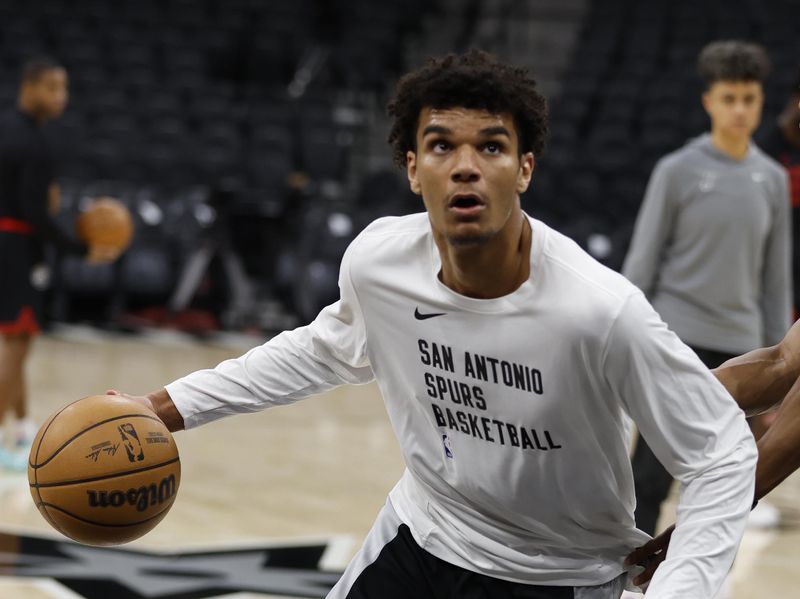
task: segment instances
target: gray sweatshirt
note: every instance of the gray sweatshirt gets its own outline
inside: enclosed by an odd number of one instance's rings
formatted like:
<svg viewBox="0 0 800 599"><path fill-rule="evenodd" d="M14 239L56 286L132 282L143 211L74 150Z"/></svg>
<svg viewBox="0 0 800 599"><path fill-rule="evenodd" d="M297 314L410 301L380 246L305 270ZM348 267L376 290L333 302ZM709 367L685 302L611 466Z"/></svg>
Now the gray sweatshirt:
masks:
<svg viewBox="0 0 800 599"><path fill-rule="evenodd" d="M736 160L719 151L712 143L709 134L704 134L659 161L652 174L637 220L631 245L623 267L623 274L643 291L666 323L689 345L730 353L741 353L780 341L791 323L791 216L787 171L751 143L745 159Z"/></svg>

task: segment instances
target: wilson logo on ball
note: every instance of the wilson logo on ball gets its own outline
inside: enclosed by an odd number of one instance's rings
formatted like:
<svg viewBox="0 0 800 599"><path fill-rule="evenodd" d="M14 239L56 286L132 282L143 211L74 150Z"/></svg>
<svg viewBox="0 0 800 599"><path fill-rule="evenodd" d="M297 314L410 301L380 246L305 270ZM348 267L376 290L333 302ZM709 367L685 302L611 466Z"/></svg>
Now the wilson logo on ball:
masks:
<svg viewBox="0 0 800 599"><path fill-rule="evenodd" d="M134 462L144 460L144 453L143 448L136 431L133 425L129 423L124 423L119 426L118 429L124 446L128 456L129 461Z"/></svg>
<svg viewBox="0 0 800 599"><path fill-rule="evenodd" d="M152 506L163 504L175 496L177 488L175 476L170 475L157 484L153 483L148 486L142 486L138 488L131 488L126 491L122 490L105 491L87 490L89 507L104 508L110 507L117 508L126 505L135 506L137 511L141 512Z"/></svg>

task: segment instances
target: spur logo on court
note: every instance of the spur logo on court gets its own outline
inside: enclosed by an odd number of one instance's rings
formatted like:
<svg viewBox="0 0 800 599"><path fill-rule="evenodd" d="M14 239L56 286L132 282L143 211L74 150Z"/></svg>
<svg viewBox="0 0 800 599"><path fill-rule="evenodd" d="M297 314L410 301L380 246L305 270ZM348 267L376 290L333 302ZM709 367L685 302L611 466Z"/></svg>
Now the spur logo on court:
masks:
<svg viewBox="0 0 800 599"><path fill-rule="evenodd" d="M162 504L176 495L176 480L174 475L170 475L161 480L159 484L152 484L126 490L105 490L101 491L87 490L88 506L98 508L118 508L126 505L135 506L137 511L142 512L150 507Z"/></svg>
<svg viewBox="0 0 800 599"><path fill-rule="evenodd" d="M144 454L142 445L134 426L130 423L125 423L118 426L118 430L130 462L142 461L144 458Z"/></svg>

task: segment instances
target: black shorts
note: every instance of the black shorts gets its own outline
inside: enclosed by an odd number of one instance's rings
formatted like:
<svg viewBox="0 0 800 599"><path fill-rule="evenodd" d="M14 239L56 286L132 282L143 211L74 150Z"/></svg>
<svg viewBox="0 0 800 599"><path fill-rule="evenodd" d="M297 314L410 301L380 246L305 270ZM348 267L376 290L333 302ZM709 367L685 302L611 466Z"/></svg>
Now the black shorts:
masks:
<svg viewBox="0 0 800 599"><path fill-rule="evenodd" d="M532 585L506 581L471 571L449 563L427 552L416 543L408 526L400 521L389 500L379 515L363 546L351 562L340 580L328 595L328 599L619 599L624 586L625 574L603 585L588 587Z"/></svg>
<svg viewBox="0 0 800 599"><path fill-rule="evenodd" d="M33 269L41 259L41 253L37 241L29 235L0 231L0 334L34 334L38 332L42 321L43 291L34 287L32 280Z"/></svg>

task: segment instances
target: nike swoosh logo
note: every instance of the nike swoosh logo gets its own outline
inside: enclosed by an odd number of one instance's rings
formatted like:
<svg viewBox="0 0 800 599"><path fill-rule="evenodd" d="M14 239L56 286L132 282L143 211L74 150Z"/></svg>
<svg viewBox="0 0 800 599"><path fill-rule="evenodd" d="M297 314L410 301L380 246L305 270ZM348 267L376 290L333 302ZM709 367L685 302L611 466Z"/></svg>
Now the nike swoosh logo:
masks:
<svg viewBox="0 0 800 599"><path fill-rule="evenodd" d="M421 313L417 307L414 313L415 318L418 320L425 320L436 317L441 316L447 313Z"/></svg>

